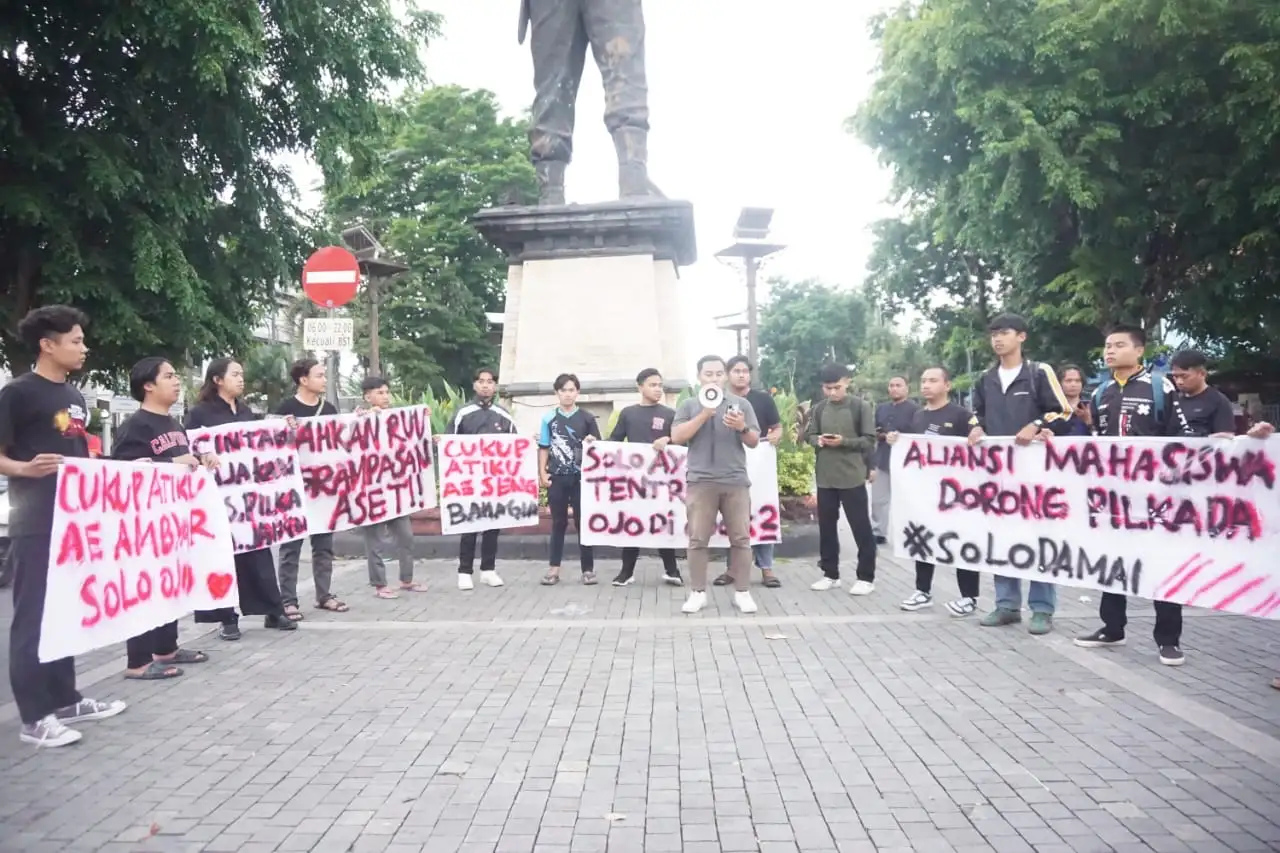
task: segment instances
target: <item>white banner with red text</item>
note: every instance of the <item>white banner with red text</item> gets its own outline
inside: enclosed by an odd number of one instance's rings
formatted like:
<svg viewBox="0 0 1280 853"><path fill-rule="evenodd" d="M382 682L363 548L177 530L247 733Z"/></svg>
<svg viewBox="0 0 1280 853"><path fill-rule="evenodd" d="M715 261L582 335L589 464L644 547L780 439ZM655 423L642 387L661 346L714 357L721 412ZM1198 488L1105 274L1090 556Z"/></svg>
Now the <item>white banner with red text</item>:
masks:
<svg viewBox="0 0 1280 853"><path fill-rule="evenodd" d="M201 609L210 610L237 604L238 594L232 560L232 538L223 499L210 472L167 463L125 462L68 458L59 469L44 608L38 658L45 663L118 643Z"/></svg>
<svg viewBox="0 0 1280 853"><path fill-rule="evenodd" d="M537 525L539 495L537 448L533 438L515 435L442 435L437 445L440 473L440 517L442 535L462 534Z"/></svg>
<svg viewBox="0 0 1280 853"><path fill-rule="evenodd" d="M581 542L590 545L653 548L688 548L686 498L687 448L668 444L661 452L646 444L596 441L585 445L583 457ZM764 442L746 450L747 474L751 484L751 544L779 543L781 534L776 448ZM722 517L709 544L717 549L730 547Z"/></svg>
<svg viewBox="0 0 1280 853"><path fill-rule="evenodd" d="M900 557L1019 578L1166 601L1265 618L1280 618L1280 569L1274 557L1280 534L1280 497L1276 482L1280 439L1175 439L1057 438L1020 447L1010 439L988 439L971 448L964 439L903 435L893 447L891 522L894 551Z"/></svg>

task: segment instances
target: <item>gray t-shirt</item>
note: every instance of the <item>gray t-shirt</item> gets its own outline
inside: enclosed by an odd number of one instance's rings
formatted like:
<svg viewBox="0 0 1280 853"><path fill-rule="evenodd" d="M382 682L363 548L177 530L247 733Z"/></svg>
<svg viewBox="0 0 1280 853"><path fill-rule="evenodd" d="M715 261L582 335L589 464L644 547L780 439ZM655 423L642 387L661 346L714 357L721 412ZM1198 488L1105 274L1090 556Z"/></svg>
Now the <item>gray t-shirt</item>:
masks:
<svg viewBox="0 0 1280 853"><path fill-rule="evenodd" d="M713 483L722 485L751 486L747 473L745 449L739 433L723 424L723 417L731 405L737 405L745 415L746 428L759 432L757 417L749 402L726 391L724 400L719 406L714 417L700 428L688 442L688 483ZM693 420L703 407L695 396L681 404L672 423L673 428Z"/></svg>

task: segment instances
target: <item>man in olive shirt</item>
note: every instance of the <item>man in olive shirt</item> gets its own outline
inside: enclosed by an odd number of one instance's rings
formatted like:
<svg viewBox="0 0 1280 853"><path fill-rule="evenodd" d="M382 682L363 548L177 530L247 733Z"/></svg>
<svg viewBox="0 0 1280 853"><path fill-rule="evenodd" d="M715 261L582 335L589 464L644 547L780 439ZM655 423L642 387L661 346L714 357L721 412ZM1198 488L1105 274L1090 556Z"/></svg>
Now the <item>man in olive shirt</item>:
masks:
<svg viewBox="0 0 1280 853"><path fill-rule="evenodd" d="M820 566L825 576L811 586L816 590L830 590L840 584L838 523L841 506L852 530L858 549L857 579L850 589L851 595L867 595L874 591L876 564L876 543L868 513L867 479L868 475L867 455L876 442L874 413L869 402L848 394L849 379L845 368L830 363L819 373L825 399L816 404L808 422L805 438L816 450L815 472L819 529Z"/></svg>

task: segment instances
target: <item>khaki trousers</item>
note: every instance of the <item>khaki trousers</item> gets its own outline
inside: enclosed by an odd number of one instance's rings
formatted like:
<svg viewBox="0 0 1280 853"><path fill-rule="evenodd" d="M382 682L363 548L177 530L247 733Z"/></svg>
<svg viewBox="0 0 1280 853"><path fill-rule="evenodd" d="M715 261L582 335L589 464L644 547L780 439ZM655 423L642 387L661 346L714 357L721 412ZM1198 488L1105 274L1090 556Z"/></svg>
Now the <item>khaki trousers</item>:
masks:
<svg viewBox="0 0 1280 853"><path fill-rule="evenodd" d="M708 543L716 528L717 515L721 515L730 544L728 571L738 591L748 591L752 561L750 534L751 501L749 487L710 483L688 484L686 498L689 535L688 561L692 591L706 591L709 558Z"/></svg>

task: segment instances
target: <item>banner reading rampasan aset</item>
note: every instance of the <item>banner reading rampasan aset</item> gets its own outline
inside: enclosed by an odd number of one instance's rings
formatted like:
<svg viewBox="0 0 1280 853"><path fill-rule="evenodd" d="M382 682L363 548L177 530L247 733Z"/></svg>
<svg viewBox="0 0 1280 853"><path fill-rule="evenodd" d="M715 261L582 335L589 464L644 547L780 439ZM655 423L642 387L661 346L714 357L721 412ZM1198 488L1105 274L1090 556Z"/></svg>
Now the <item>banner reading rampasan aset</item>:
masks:
<svg viewBox="0 0 1280 853"><path fill-rule="evenodd" d="M684 548L688 546L686 498L687 447L670 445L660 451L645 443L593 442L584 446L582 484L582 540L585 544L653 548ZM752 508L751 529L752 544L779 543L781 533L775 448L765 443L746 451ZM710 541L710 547L727 548L729 544L722 517Z"/></svg>
<svg viewBox="0 0 1280 853"><path fill-rule="evenodd" d="M1060 438L1019 448L1010 440L987 440L974 447L959 439L903 435L893 449L891 514L895 552L902 557L1009 576L1118 593L1267 618L1280 618L1280 565L1275 558L1280 532L1280 497L1276 482L1280 440Z"/></svg>

